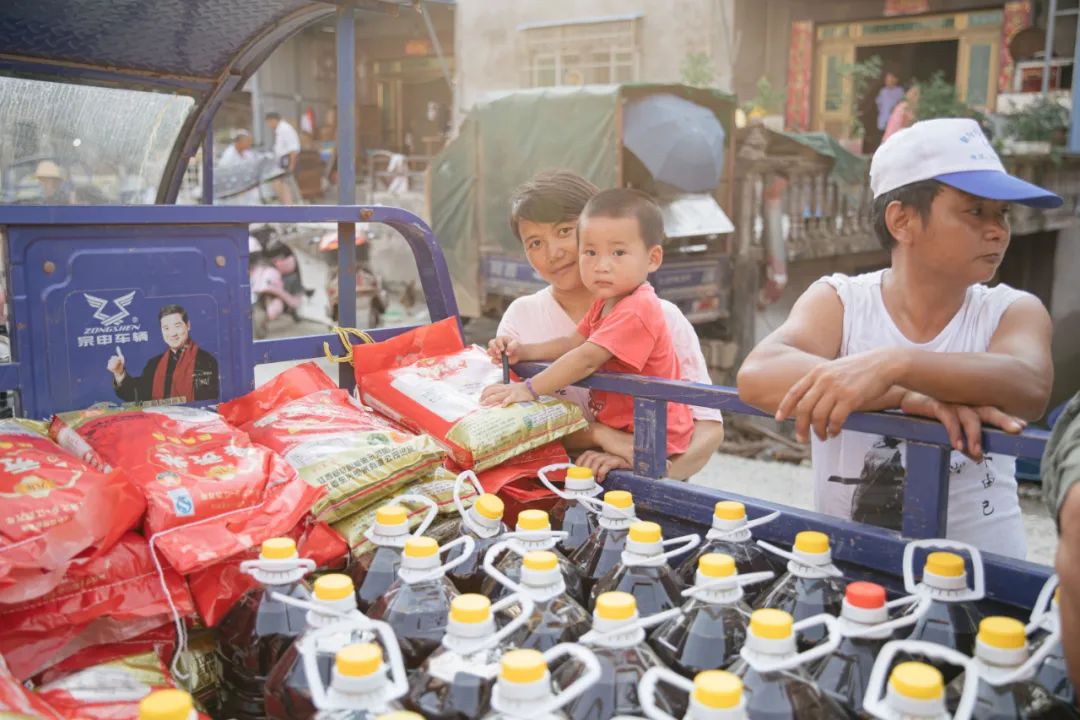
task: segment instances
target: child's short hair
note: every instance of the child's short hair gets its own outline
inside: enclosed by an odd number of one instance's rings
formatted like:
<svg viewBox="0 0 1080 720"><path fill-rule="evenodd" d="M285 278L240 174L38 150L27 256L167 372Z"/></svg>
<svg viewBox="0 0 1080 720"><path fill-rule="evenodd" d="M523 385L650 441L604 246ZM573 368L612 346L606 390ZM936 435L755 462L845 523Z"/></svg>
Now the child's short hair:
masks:
<svg viewBox="0 0 1080 720"><path fill-rule="evenodd" d="M636 218L639 228L639 233L647 248L651 248L662 244L665 238L662 213L658 205L650 196L636 189L622 188L603 190L591 198L583 210L580 217L584 221L590 218L602 217L611 218Z"/></svg>
<svg viewBox="0 0 1080 720"><path fill-rule="evenodd" d="M874 199L872 206L871 219L875 234L879 242L886 251L891 251L898 244L888 228L885 216L886 208L893 202L899 202L904 206L913 207L919 215L924 226L930 217L933 200L943 189L943 184L936 180L930 179L908 184L887 192Z"/></svg>
<svg viewBox="0 0 1080 720"><path fill-rule="evenodd" d="M511 199L509 220L511 229L517 240L521 240L518 224L522 220L540 223L559 223L572 221L577 219L588 202L598 191L597 187L577 174L566 170L554 170L539 173L516 189Z"/></svg>

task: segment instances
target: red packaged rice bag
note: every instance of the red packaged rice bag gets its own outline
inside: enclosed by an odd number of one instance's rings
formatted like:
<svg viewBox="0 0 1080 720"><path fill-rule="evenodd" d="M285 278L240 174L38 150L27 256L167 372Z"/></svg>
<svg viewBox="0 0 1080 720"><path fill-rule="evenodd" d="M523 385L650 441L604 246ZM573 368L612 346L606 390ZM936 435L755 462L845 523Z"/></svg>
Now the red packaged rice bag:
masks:
<svg viewBox="0 0 1080 720"><path fill-rule="evenodd" d="M357 380L364 403L415 431L428 433L443 447L458 466L479 472L496 466L515 456L584 428L587 424L578 405L547 396L537 401L517 403L507 407L482 407L479 401L481 390L488 385L501 382L503 373L491 361L486 351L476 346L463 348L455 317L407 332L380 343L353 346L353 359Z"/></svg>
<svg viewBox="0 0 1080 720"><path fill-rule="evenodd" d="M188 576L188 584L198 612L206 626L213 628L246 591L259 584L252 576L240 571L240 564L246 560L253 560L259 558L259 548L255 547L239 555ZM323 522L314 522L308 517L287 535L297 541L297 549L300 557L313 560L317 568L332 569L339 563L343 566L350 549L344 538Z"/></svg>
<svg viewBox="0 0 1080 720"><path fill-rule="evenodd" d="M175 627L170 624L162 626L133 638L107 644L88 647L53 665L33 678L33 686L39 687L85 669L131 656L154 652L164 667L172 657L177 645Z"/></svg>
<svg viewBox="0 0 1080 720"><path fill-rule="evenodd" d="M88 647L119 642L141 635L173 621L172 608L181 616L191 615L194 607L183 578L170 568L163 568L161 576L157 571L146 539L135 533L128 533L109 551L91 559L73 561L62 583L46 596L24 603L0 608L0 654L6 658L13 674L20 679L26 679Z"/></svg>
<svg viewBox="0 0 1080 720"><path fill-rule="evenodd" d="M325 488L326 492L313 506L312 513L320 520L335 522L351 515L381 498L394 493L404 485L426 475L443 461L445 453L429 436L411 433L363 406L345 390L334 387L326 388L273 405L256 399L263 395L279 400L296 394L288 391L289 384L305 390L317 384L310 377L316 373L326 377L312 362L284 372L268 384L237 400L241 407L226 405L224 415L243 423L238 426L255 442L280 454L309 485ZM251 417L251 411L263 413Z"/></svg>
<svg viewBox="0 0 1080 720"><path fill-rule="evenodd" d="M45 595L61 581L72 559L81 554L92 555L109 549L127 531L138 523L146 506L142 493L117 472L103 473L70 454L36 429L36 424L12 419L0 421L0 603L18 603Z"/></svg>
<svg viewBox="0 0 1080 720"><path fill-rule="evenodd" d="M0 718L7 720L60 720L61 716L47 706L45 702L31 692L12 675L3 657L0 655Z"/></svg>
<svg viewBox="0 0 1080 720"><path fill-rule="evenodd" d="M287 463L269 450L254 445L245 434L227 425L218 414L195 408L171 406L128 410L94 408L55 416L50 431L59 444L106 472L116 467L144 493L147 503L145 531L155 549L159 550L173 568L186 575L257 545L266 539L289 532L324 491L306 484Z"/></svg>
<svg viewBox="0 0 1080 720"><path fill-rule="evenodd" d="M323 390L337 390L337 384L313 362L306 362L279 374L250 393L219 405L218 412L229 424L238 427L258 419L275 409L289 402Z"/></svg>

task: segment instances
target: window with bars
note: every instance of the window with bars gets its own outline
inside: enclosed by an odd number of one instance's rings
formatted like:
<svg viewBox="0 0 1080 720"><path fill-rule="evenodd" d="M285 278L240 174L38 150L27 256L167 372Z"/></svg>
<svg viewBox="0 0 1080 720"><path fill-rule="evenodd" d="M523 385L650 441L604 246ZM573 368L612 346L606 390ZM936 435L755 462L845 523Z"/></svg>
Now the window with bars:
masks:
<svg viewBox="0 0 1080 720"><path fill-rule="evenodd" d="M639 79L639 64L638 17L551 25L523 27L526 61L523 73L523 84L528 87L633 82Z"/></svg>

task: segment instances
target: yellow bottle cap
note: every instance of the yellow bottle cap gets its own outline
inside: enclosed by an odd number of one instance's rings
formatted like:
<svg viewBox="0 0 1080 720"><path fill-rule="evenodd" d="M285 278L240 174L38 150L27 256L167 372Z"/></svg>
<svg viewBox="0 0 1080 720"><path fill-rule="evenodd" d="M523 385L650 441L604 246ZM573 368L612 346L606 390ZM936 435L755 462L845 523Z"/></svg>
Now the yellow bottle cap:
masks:
<svg viewBox="0 0 1080 720"><path fill-rule="evenodd" d="M736 571L736 565L734 559L729 555L718 553L707 553L700 557L698 563L698 569L701 574L707 577L714 578L728 577L734 575Z"/></svg>
<svg viewBox="0 0 1080 720"><path fill-rule="evenodd" d="M909 661L896 665L891 672L889 679L889 685L900 695L907 698L918 700L935 700L943 697L944 693L943 675L934 667L925 663Z"/></svg>
<svg viewBox="0 0 1080 720"><path fill-rule="evenodd" d="M600 594L597 598L595 605L595 612L599 618L607 620L624 620L632 618L636 612L636 601L633 595L619 591L613 591Z"/></svg>
<svg viewBox="0 0 1080 720"><path fill-rule="evenodd" d="M408 517L407 509L399 505L386 505L377 509L375 520L379 525L401 525L407 523Z"/></svg>
<svg viewBox="0 0 1080 720"><path fill-rule="evenodd" d="M965 570L963 558L955 553L939 551L930 553L927 557L925 562L924 571L942 577L958 577L964 574Z"/></svg>
<svg viewBox="0 0 1080 720"><path fill-rule="evenodd" d="M590 468L578 466L572 466L567 471L566 476L568 479L581 480L590 480L594 478L593 472Z"/></svg>
<svg viewBox="0 0 1080 720"><path fill-rule="evenodd" d="M451 601L450 618L456 622L466 624L477 624L489 620L491 616L491 602L486 596L470 593L458 596Z"/></svg>
<svg viewBox="0 0 1080 720"><path fill-rule="evenodd" d="M538 571L550 571L556 569L558 565L558 558L553 552L547 551L528 551L523 557L523 566L529 570Z"/></svg>
<svg viewBox="0 0 1080 720"><path fill-rule="evenodd" d="M730 521L746 520L746 513L744 504L736 501L719 501L715 504L714 513L714 517L718 519Z"/></svg>
<svg viewBox="0 0 1080 720"><path fill-rule="evenodd" d="M425 720L423 716L415 712L403 710L399 710L383 714L376 717L375 720Z"/></svg>
<svg viewBox="0 0 1080 720"><path fill-rule="evenodd" d="M741 699L743 687L741 679L736 675L730 672L719 670L699 672L694 679L694 697L701 705L711 709L725 709L737 707Z"/></svg>
<svg viewBox="0 0 1080 720"><path fill-rule="evenodd" d="M617 490L615 491L609 491L604 494L604 502L616 508L627 510L631 508L633 504L632 496L629 492Z"/></svg>
<svg viewBox="0 0 1080 720"><path fill-rule="evenodd" d="M530 649L520 649L507 652L502 656L500 678L511 683L523 684L536 682L542 680L547 669L546 663L542 654L538 651Z"/></svg>
<svg viewBox="0 0 1080 720"><path fill-rule="evenodd" d="M793 630L793 617L785 611L774 609L761 609L753 612L751 616L750 631L758 637L765 639L785 639L791 637Z"/></svg>
<svg viewBox="0 0 1080 720"><path fill-rule="evenodd" d="M1010 650L1021 649L1025 647L1026 637L1024 624L1013 618L1001 616L991 616L981 620L978 633L978 639L989 646L1000 649Z"/></svg>
<svg viewBox="0 0 1080 720"><path fill-rule="evenodd" d="M261 546L261 558L269 560L284 560L293 558L297 556L297 551L295 542L290 538L271 538L264 541Z"/></svg>
<svg viewBox="0 0 1080 720"><path fill-rule="evenodd" d="M364 677L372 675L381 669L383 658L382 649L376 643L359 643L345 646L336 653L336 668L341 675L349 677Z"/></svg>
<svg viewBox="0 0 1080 720"><path fill-rule="evenodd" d="M429 557L437 555L439 551L439 545L437 541L432 538L425 536L416 536L407 538L404 548L404 555L409 557L420 558Z"/></svg>
<svg viewBox="0 0 1080 720"><path fill-rule="evenodd" d="M1060 591L1060 587L1056 589L1053 595L1052 602L1055 604L1059 604Z"/></svg>
<svg viewBox="0 0 1080 720"><path fill-rule="evenodd" d="M549 530L551 526L547 511L531 509L520 512L517 519L517 527L523 531L538 531Z"/></svg>
<svg viewBox="0 0 1080 720"><path fill-rule="evenodd" d="M644 521L634 523L629 530L629 540L634 542L643 543L659 543L662 539L662 534L660 526L653 522Z"/></svg>
<svg viewBox="0 0 1080 720"><path fill-rule="evenodd" d="M822 554L829 551L829 539L827 535L823 533L815 531L802 531L797 534L795 540L794 549L801 552L809 554Z"/></svg>
<svg viewBox="0 0 1080 720"><path fill-rule="evenodd" d="M325 601L335 601L344 599L354 594L354 585L351 578L344 574L335 573L321 576L314 582L314 593L315 599Z"/></svg>
<svg viewBox="0 0 1080 720"><path fill-rule="evenodd" d="M193 709L193 699L187 692L176 689L167 689L153 692L142 699L139 704L138 720L187 720Z"/></svg>
<svg viewBox="0 0 1080 720"><path fill-rule="evenodd" d="M503 501L494 494L485 493L478 498L475 502L476 511L483 517L490 520L501 520L505 510Z"/></svg>

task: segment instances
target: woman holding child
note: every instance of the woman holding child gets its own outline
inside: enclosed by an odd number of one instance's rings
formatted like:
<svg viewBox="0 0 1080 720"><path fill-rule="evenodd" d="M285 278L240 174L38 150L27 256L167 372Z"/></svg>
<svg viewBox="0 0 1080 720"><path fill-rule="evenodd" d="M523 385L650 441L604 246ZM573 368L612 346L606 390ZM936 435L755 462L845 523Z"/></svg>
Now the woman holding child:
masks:
<svg viewBox="0 0 1080 720"><path fill-rule="evenodd" d="M599 198L596 186L568 171L543 172L517 190L511 204L510 227L523 244L529 263L550 286L511 303L500 324L492 348L496 353L509 348L512 361L560 359L557 364L531 380L538 394L557 394L582 406L591 422L589 429L573 437L572 447L585 450L577 460L603 477L609 470L631 467L633 451L631 399L569 386L597 369L676 378L711 384L695 331L675 305L657 298L644 278L662 262L662 222L654 202L633 190L604 191ZM669 477L684 479L701 469L724 439L720 411L669 404ZM531 399L533 391L523 383L486 390L485 401L499 403ZM589 211L589 233L578 227L580 219L593 198ZM577 333L577 343L568 342Z"/></svg>

